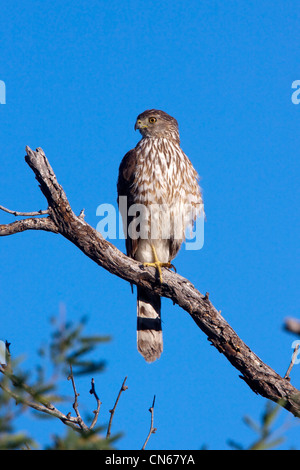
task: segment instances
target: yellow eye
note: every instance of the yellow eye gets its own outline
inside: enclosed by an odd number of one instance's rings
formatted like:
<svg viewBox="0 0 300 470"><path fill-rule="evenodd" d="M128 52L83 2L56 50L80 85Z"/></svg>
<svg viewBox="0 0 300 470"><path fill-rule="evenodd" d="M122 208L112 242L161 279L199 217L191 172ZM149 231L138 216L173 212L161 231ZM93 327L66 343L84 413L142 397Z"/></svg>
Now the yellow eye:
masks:
<svg viewBox="0 0 300 470"><path fill-rule="evenodd" d="M150 117L149 119L149 123L151 123L151 124L156 122L158 120L154 117Z"/></svg>

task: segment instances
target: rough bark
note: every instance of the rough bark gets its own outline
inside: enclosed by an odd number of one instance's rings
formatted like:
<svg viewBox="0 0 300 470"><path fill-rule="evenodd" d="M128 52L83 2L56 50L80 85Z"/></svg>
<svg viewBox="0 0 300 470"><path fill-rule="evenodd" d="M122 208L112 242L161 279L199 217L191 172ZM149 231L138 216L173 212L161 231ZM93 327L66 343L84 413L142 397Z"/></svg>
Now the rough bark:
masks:
<svg viewBox="0 0 300 470"><path fill-rule="evenodd" d="M201 294L189 281L178 274L165 269L162 283L158 282L157 276L154 268L147 268L119 251L116 247L102 237L95 229L85 222L82 216L76 216L72 210L65 193L58 181L42 149L32 150L27 146L25 160L32 170L48 203L47 217L26 219L6 225L0 225L0 235L9 235L26 230L45 230L61 234L79 248L83 253L109 272L133 284L150 289L159 295L170 299L191 315L198 327L204 332L208 339L230 362L241 374L241 377L255 393L279 403L297 417L300 417L300 391L293 386L288 379L282 377L266 364L243 342L210 301L208 295Z"/></svg>

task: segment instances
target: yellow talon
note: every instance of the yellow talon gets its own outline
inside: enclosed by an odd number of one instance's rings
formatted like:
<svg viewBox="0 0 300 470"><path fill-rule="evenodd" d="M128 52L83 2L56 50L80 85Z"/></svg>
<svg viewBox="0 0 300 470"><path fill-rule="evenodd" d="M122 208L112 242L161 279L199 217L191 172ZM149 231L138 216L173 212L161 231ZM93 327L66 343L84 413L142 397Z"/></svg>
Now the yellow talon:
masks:
<svg viewBox="0 0 300 470"><path fill-rule="evenodd" d="M155 247L153 246L155 245L151 245L151 246L153 253L154 258L154 262L146 262L142 264L145 266L155 267L158 270L159 274L160 283L162 283L162 267L172 268L176 271L175 267L169 262L160 262L158 259Z"/></svg>

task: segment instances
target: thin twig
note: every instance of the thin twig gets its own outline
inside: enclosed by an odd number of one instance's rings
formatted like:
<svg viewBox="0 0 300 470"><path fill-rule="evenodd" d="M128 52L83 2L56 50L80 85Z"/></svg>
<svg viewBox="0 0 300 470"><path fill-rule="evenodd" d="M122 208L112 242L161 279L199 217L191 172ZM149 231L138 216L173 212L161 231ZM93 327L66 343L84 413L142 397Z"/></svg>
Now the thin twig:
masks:
<svg viewBox="0 0 300 470"><path fill-rule="evenodd" d="M153 426L154 422L154 412L155 398L155 394L154 396L152 405L149 409L150 414L151 412L151 420L150 429L148 435L142 448L142 450L145 450L145 448L150 438L151 434L154 434L156 431L158 429Z"/></svg>
<svg viewBox="0 0 300 470"><path fill-rule="evenodd" d="M94 418L90 426L90 430L91 428L92 430L97 422L100 410L101 405L102 403L99 398L96 392L95 387L94 378L92 378L91 381L91 388L89 393L95 396L95 397L97 404L97 408L98 409L94 410Z"/></svg>
<svg viewBox="0 0 300 470"><path fill-rule="evenodd" d="M106 439L110 437L111 431L112 422L113 418L118 402L123 391L127 390L128 388L129 387L125 386L126 379L127 381L127 376L126 376L121 387L118 395L114 406L113 409L109 410L110 414L111 414L107 431L106 438Z"/></svg>
<svg viewBox="0 0 300 470"><path fill-rule="evenodd" d="M78 399L79 393L77 393L74 377L71 363L70 365L70 373L68 377L68 380L71 380L73 388L74 394L75 399L74 400L73 407L77 417L77 420L78 424L83 431L88 431L89 428L87 427L83 421L79 412L78 405Z"/></svg>
<svg viewBox="0 0 300 470"><path fill-rule="evenodd" d="M12 397L17 403L21 403L31 408L44 413L48 414L61 420L65 424L71 427L76 431L80 431L81 430L78 424L77 418L66 415L61 412L53 405L49 403L38 403L18 394L6 386L4 383L0 382L0 388ZM0 367L0 373L1 373L11 379L11 377L4 368ZM22 387L24 391L28 392L29 387L24 384L23 383Z"/></svg>
<svg viewBox="0 0 300 470"><path fill-rule="evenodd" d="M6 212L15 216L32 216L45 215L49 214L49 210L43 210L28 212L21 212L15 211L8 209L1 205L0 206L0 210Z"/></svg>
<svg viewBox="0 0 300 470"><path fill-rule="evenodd" d="M78 217L79 219L84 220L85 216L85 209L82 209L80 212L79 216Z"/></svg>
<svg viewBox="0 0 300 470"><path fill-rule="evenodd" d="M297 343L296 348L295 346L294 350L290 364L286 373L284 377L285 379L290 380L290 378L289 376L293 366L294 366L297 355L297 353L299 349L300 343Z"/></svg>
<svg viewBox="0 0 300 470"><path fill-rule="evenodd" d="M97 395L93 386L93 378L92 381L92 391L96 398L97 402L96 420L94 419L90 428L84 424L78 409L78 398L79 394L76 390L75 382L71 364L70 367L70 374L67 380L71 380L75 396L75 400L73 406L77 417L72 417L70 412L66 415L60 411L51 403L40 395L31 387L27 385L15 375L13 374L10 366L11 362L10 353L10 343L6 340L7 363L7 367L0 366L0 374L2 374L8 378L13 386L29 394L34 401L26 397L22 394L16 392L10 388L2 381L0 381L0 388L13 398L17 404L20 403L31 408L43 413L45 413L60 419L65 424L69 426L73 429L78 432L82 431L87 432L94 426L98 416L101 403Z"/></svg>

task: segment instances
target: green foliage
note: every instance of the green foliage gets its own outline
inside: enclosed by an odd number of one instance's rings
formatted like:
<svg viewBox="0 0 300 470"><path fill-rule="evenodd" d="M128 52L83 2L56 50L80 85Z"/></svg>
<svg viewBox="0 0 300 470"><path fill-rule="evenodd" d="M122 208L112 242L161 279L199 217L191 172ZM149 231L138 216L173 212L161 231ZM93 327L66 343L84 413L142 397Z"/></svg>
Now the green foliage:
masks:
<svg viewBox="0 0 300 470"><path fill-rule="evenodd" d="M22 370L19 359L13 359L8 351L8 363L5 368L1 367L0 382L0 450L9 449L41 448L39 444L32 439L26 432L17 431L17 419L29 410L36 417L49 418L49 415L40 410L41 406L45 410L63 402L68 402L71 410L75 397L66 399L60 392L59 387L61 381L66 381L70 372L71 365L75 383L78 376L88 376L91 381L91 375L103 371L106 363L102 360L94 360L94 357L99 357L99 353L95 353L96 348L103 343L109 341L109 337L83 334L88 318L81 319L78 323L62 321L60 316L51 320L52 328L49 344L45 344L38 350L39 364L34 370L29 372ZM70 450L83 449L112 449L113 444L121 435L117 435L105 440L105 433L103 428L88 429L88 423L83 430L73 423L66 421L63 436L55 435L51 437L52 441L45 448L50 449L66 449ZM89 417L89 423L92 424L93 418ZM34 410L35 406L39 407L38 412ZM71 415L76 419L76 412Z"/></svg>
<svg viewBox="0 0 300 470"><path fill-rule="evenodd" d="M102 360L96 361L93 359L87 359L88 354L94 351L99 344L106 342L110 340L109 336L92 335L86 336L82 333L87 322L87 317L83 317L78 325L71 322L61 322L56 318L50 319L55 328L51 336L51 340L49 350L50 359L53 365L62 369L62 373L68 374L70 363L76 376L89 374L102 371L106 363ZM41 355L47 355L47 349L43 348L39 350Z"/></svg>
<svg viewBox="0 0 300 470"><path fill-rule="evenodd" d="M49 415L40 410L36 411L32 405L40 405L46 408L53 405L57 407L63 402L67 402L70 410L74 404L77 396L74 389L73 399L65 398L59 390L60 383L67 380L71 371L75 384L77 376L87 376L91 380L91 375L103 371L106 363L102 360L93 360L100 355L94 352L98 346L111 339L106 336L85 335L84 331L87 321L86 317L77 323L63 321L61 315L51 320L52 328L49 343L43 345L38 352L40 362L33 372L24 371L21 367L21 358L13 359L8 354L8 363L5 369L1 368L0 381L0 450L15 449L29 449L41 448L40 444L34 441L28 433L17 429L18 418L28 410L36 417L49 419ZM120 438L120 434L106 438L106 430L102 427L94 427L90 429L88 424L83 428L63 420L66 425L63 429L62 435L55 434L49 437L50 441L44 448L48 450L105 450L112 449L116 441ZM244 421L258 436L250 446L244 446L232 440L228 441L229 446L234 449L243 450L261 450L274 449L282 444L284 438L274 426L281 406L268 401L259 424L246 415ZM85 418L86 422L91 424L96 415ZM75 410L71 416L76 418ZM98 397L95 392L95 402Z"/></svg>
<svg viewBox="0 0 300 470"><path fill-rule="evenodd" d="M283 443L285 439L284 436L276 436L278 433L278 429L273 429L275 422L280 410L282 409L280 403L275 404L267 400L265 409L261 417L261 422L257 423L248 416L244 416L244 421L248 427L252 429L258 436L254 441L254 442L247 447L244 447L240 444L232 440L229 440L228 443L233 449L240 450L268 450L272 449L274 450Z"/></svg>
<svg viewBox="0 0 300 470"><path fill-rule="evenodd" d="M105 439L100 435L105 431L103 427L100 427L90 432L85 434L76 432L71 429L67 429L65 436L62 438L56 435L53 438L53 444L46 449L49 450L72 450L76 449L85 450L108 450L112 449L112 445L121 435L117 435L109 439Z"/></svg>
<svg viewBox="0 0 300 470"><path fill-rule="evenodd" d="M33 441L26 433L20 432L16 432L14 429L14 423L16 419L23 411L21 407L16 407L11 398L8 394L0 389L0 450L11 450L23 448L34 445ZM8 380L5 376L2 380L3 386L7 384Z"/></svg>

